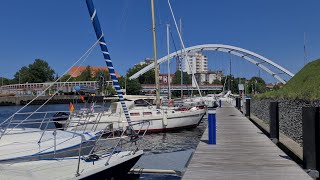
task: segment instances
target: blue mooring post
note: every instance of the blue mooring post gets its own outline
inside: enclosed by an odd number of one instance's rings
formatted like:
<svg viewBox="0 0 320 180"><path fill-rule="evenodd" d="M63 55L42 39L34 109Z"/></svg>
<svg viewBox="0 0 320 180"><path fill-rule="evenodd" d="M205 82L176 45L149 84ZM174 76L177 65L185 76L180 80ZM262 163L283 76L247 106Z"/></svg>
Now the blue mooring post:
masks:
<svg viewBox="0 0 320 180"><path fill-rule="evenodd" d="M216 144L216 110L213 108L208 108L208 144Z"/></svg>
<svg viewBox="0 0 320 180"><path fill-rule="evenodd" d="M222 102L220 98L219 102L219 106L221 109L222 105Z"/></svg>

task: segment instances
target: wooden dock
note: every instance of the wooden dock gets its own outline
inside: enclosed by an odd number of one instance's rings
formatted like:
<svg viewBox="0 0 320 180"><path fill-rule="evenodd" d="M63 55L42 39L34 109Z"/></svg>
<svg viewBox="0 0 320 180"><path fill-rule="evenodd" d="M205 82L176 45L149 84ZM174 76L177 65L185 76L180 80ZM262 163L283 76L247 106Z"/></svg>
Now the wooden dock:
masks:
<svg viewBox="0 0 320 180"><path fill-rule="evenodd" d="M223 107L217 109L217 145L211 145L207 144L208 136L208 128L204 133L200 142L191 160L183 177L184 180L205 179L222 179L226 180L233 179L240 179L247 180L249 179L296 180L312 179L302 168L293 161L281 150L253 124L233 106L225 102Z"/></svg>

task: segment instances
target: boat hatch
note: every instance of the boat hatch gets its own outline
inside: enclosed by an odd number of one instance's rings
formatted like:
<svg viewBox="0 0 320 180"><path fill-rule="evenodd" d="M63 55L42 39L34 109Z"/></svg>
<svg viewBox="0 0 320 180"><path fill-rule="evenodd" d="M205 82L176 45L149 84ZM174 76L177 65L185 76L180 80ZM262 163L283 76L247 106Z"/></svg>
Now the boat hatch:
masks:
<svg viewBox="0 0 320 180"><path fill-rule="evenodd" d="M134 112L129 114L131 115L129 116L140 116L140 113L138 112Z"/></svg>
<svg viewBox="0 0 320 180"><path fill-rule="evenodd" d="M152 112L143 112L143 115L152 115Z"/></svg>

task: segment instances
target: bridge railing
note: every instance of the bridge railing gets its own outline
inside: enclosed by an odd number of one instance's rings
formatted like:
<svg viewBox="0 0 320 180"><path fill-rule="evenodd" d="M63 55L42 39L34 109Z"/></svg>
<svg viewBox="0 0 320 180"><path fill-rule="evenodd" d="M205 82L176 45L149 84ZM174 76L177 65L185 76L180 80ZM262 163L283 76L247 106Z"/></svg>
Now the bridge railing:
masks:
<svg viewBox="0 0 320 180"><path fill-rule="evenodd" d="M223 85L215 84L210 84L208 85L199 85L200 90L221 90L223 89ZM181 90L181 87L184 90L197 90L197 87L193 87L192 84L186 84L184 85L171 85L170 88L172 90ZM146 91L151 90L155 90L155 85L153 84L143 84L142 87L142 89ZM165 90L169 89L167 83L166 85L162 85L161 84L160 89Z"/></svg>
<svg viewBox="0 0 320 180"><path fill-rule="evenodd" d="M47 82L43 83L33 83L17 84L13 84L1 86L0 85L0 89L7 90L14 90L31 89L33 90L38 89L42 89L52 85L54 83L52 82ZM78 86L82 85L87 86L97 87L97 85L98 81L75 81L73 82L56 82L53 86L55 87L68 86ZM106 81L108 85L112 85L112 81Z"/></svg>
<svg viewBox="0 0 320 180"><path fill-rule="evenodd" d="M37 94L41 93L42 91L52 85L52 87L49 91L49 93L54 93L55 90L61 90L64 92L72 92L74 86L87 86L97 88L98 86L98 81L76 81L72 82L59 82L53 83L55 82L35 83L15 84L0 86L0 94L10 94L12 93L18 95L16 96L25 95L30 95L34 92ZM112 85L112 81L106 81L107 85Z"/></svg>

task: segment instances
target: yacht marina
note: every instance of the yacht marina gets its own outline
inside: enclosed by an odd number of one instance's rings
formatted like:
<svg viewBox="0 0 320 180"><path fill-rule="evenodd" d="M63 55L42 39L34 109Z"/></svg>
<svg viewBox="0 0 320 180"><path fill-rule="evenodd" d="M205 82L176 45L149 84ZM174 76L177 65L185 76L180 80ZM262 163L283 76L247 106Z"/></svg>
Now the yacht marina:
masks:
<svg viewBox="0 0 320 180"><path fill-rule="evenodd" d="M87 179L125 180L152 179L156 180L203 179L318 179L320 170L319 119L319 107L300 107L287 110L278 110L288 103L282 100L303 95L311 101L318 97L319 93L301 92L290 93L286 87L297 89L297 76L274 61L252 51L240 47L223 44L192 44L209 40L204 31L193 34L202 27L211 26L213 34L221 29L210 24L213 18L223 5L218 2L207 1L203 3L192 1L182 4L182 2L149 0L145 2L127 0L110 2L91 0L82 0L77 3L71 2L29 2L22 8L16 4L6 7L3 11L10 9L14 12L7 12L10 16L0 20L9 27L4 34L0 28L0 36L7 34L14 38L19 35L41 37L47 40L39 47L37 42L23 37L2 46L1 56L12 49L19 50L10 56L18 56L20 69L10 78L1 77L0 96L0 180ZM23 56L51 57L54 67L41 58L35 59L33 63L27 65ZM188 19L185 27L180 16L197 16L203 13L190 27ZM243 59L259 68L258 77L247 65L241 65ZM25 51L17 45L26 41L36 49ZM303 83L308 79L309 69L296 74L302 77ZM209 69L208 59L228 60L225 63L213 63ZM181 8L202 6L195 13ZM32 23L36 22L38 29L28 30ZM304 34L304 53L306 62L306 34ZM140 62L134 60L143 54L146 58ZM310 63L305 66L313 69L320 66ZM276 82L267 84L270 80L265 75L271 76ZM214 36L216 42L225 32ZM59 39L59 47L50 48ZM46 24L50 29L42 29L41 24ZM235 55L241 62L231 60ZM144 22L146 17L150 17L148 23ZM31 14L33 18L22 18ZM134 14L129 10L134 6ZM15 47L9 46L14 41ZM283 98L275 101L274 97ZM118 10L121 3L122 12ZM15 12L20 16L17 20ZM261 77L260 68L264 73ZM29 13L23 13L26 8ZM253 24L259 24L256 19ZM246 70L239 70L242 66ZM14 24L24 25L18 27Z"/></svg>
<svg viewBox="0 0 320 180"><path fill-rule="evenodd" d="M206 117L204 117L204 120L200 123L198 127L184 130L180 130L172 131L169 133L162 132L154 133L150 133L145 135L144 140L140 145L140 149L144 149L144 154L136 164L132 167L139 170L142 169L172 170L176 172L176 174L169 174L149 173L140 175L140 179L163 179L164 177L167 179L181 179L181 174L185 171L187 163L192 154L196 148L205 129L207 124L206 121ZM0 122L4 121L7 118L22 106L5 106L0 108ZM43 107L42 111L50 110L57 111L63 111L69 108L66 104L53 104ZM40 107L36 105L31 105L26 111L31 111ZM105 104L106 108L110 108L110 104ZM28 127L36 127L35 123L34 125ZM53 124L50 124L50 128L54 126ZM103 140L101 143L104 144Z"/></svg>

